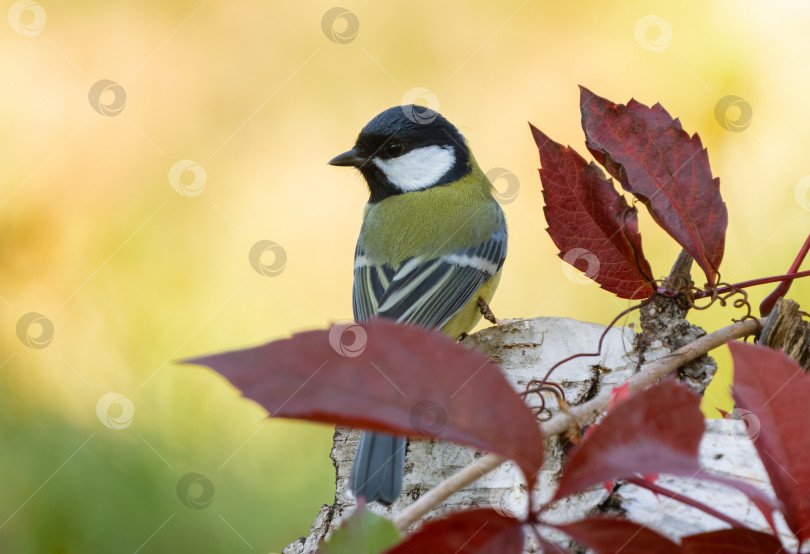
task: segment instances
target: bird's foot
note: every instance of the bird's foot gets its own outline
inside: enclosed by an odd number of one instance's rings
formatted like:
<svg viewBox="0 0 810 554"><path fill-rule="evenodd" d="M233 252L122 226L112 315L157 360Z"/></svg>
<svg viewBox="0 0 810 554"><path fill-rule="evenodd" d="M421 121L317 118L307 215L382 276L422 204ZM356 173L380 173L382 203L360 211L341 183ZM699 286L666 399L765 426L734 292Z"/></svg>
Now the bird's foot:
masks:
<svg viewBox="0 0 810 554"><path fill-rule="evenodd" d="M486 320L496 325L503 323L503 321L496 318L486 301L482 297L478 297L478 305L482 315Z"/></svg>

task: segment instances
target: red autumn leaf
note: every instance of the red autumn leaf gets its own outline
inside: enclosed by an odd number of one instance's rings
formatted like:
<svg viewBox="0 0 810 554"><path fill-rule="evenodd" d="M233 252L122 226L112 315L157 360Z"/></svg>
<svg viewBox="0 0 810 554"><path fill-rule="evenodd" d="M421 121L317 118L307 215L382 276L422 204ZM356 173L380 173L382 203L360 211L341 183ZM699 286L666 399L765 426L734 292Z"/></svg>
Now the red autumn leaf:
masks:
<svg viewBox="0 0 810 554"><path fill-rule="evenodd" d="M682 552L679 546L664 536L648 528L630 520L605 517L594 517L571 523L552 526L569 535L577 542L591 549L597 553L612 554L619 552L623 554L646 554L650 553L663 554L674 554Z"/></svg>
<svg viewBox="0 0 810 554"><path fill-rule="evenodd" d="M547 231L558 248L562 259L580 270L607 290L622 298L634 299L647 298L652 292L652 271L642 252L636 209L629 206L596 164L587 162L573 149L555 142L535 127L530 125L540 156L541 165L540 176L543 186L544 212L548 226Z"/></svg>
<svg viewBox="0 0 810 554"><path fill-rule="evenodd" d="M729 342L734 365L734 380L732 392L736 407L752 412L747 417L747 427L749 435L770 478L774 491L783 504L785 518L790 528L801 543L810 537L810 465L807 458L810 451L810 434L807 430L807 423L810 418L810 408L807 401L810 396L810 378L797 363L781 352L763 346Z"/></svg>
<svg viewBox="0 0 810 554"><path fill-rule="evenodd" d="M443 518L430 521L420 527L418 531L410 535L401 543L386 551L386 554L422 554L427 552L438 554L519 554L523 552L524 538L523 524L520 520L502 515L491 509L476 509L453 513Z"/></svg>
<svg viewBox="0 0 810 554"><path fill-rule="evenodd" d="M626 105L619 105L596 95L584 87L580 87L581 99L582 126L586 136L586 145L593 155L626 190L644 202L655 221L675 239L695 260L705 273L710 286L715 284L718 269L723 258L725 234L727 225L727 210L719 191L719 179L712 177L707 152L697 134L690 136L683 129L678 119L673 119L659 103L651 108L632 100Z"/></svg>
<svg viewBox="0 0 810 554"><path fill-rule="evenodd" d="M554 500L579 492L601 482L634 477L639 474L649 476L665 473L716 482L734 488L747 495L773 528L772 512L779 506L771 497L746 482L708 473L699 466L698 449L705 425L699 407L699 397L674 381L667 381L649 387L613 407L592 432L588 434L572 453L561 478Z"/></svg>
<svg viewBox="0 0 810 554"><path fill-rule="evenodd" d="M304 332L262 346L212 355L185 361L211 367L228 379L246 397L259 403L274 416L353 426L411 436L440 438L499 454L515 461L533 484L535 472L542 466L544 442L534 415L500 372L497 366L481 353L464 347L439 332L398 324L390 320L376 319L365 325L339 323L330 329Z"/></svg>
<svg viewBox="0 0 810 554"><path fill-rule="evenodd" d="M626 382L621 385L613 388L610 392L609 399L606 411L607 413L614 407L629 398L629 383ZM604 488L608 493L612 492L615 482L612 480L608 480L603 483ZM584 437L586 438L595 431L598 426L592 425L585 430ZM657 475L655 476L645 476L644 478L653 482L657 479Z"/></svg>
<svg viewBox="0 0 810 554"><path fill-rule="evenodd" d="M683 537L681 541L682 551L687 554L703 554L709 552L713 554L774 554L787 552L777 538L769 534L745 528L732 528Z"/></svg>
<svg viewBox="0 0 810 554"><path fill-rule="evenodd" d="M699 408L700 398L674 381L666 381L639 392L615 406L586 438L574 450L560 480L554 500L580 491L605 481L632 477L638 474L649 475L664 473L679 475L692 475L699 469L698 448L704 428L704 420Z"/></svg>

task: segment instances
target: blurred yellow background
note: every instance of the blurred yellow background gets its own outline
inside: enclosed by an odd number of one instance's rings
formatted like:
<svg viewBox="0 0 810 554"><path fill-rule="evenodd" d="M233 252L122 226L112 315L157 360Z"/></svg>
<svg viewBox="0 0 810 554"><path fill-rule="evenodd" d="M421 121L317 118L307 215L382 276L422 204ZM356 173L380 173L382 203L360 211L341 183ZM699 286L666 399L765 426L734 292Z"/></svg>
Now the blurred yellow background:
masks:
<svg viewBox="0 0 810 554"><path fill-rule="evenodd" d="M327 166L325 161L350 147L362 126L382 109L405 102L432 103L466 135L483 170L502 168L514 175L518 188L498 179L510 230L510 252L492 310L500 317L562 316L605 323L629 304L567 276L544 229L537 154L526 121L586 155L578 114L578 83L616 102L661 103L706 145L730 215L722 280L733 282L785 272L810 228L810 136L809 5L797 2L742 4L735 2L499 2L355 1L333 2L61 2L7 1L8 23L0 26L2 147L0 151L0 318L0 464L4 485L0 500L0 552L269 552L305 534L319 507L333 498L333 468L328 456L331 428L271 419L211 371L174 362L188 356L252 345L350 318L353 251L367 189L357 172ZM665 275L680 249L640 211L646 255L658 276ZM717 353L723 370L704 400L704 410L728 406L729 369L727 352ZM709 331L728 324L742 312L717 306L692 318ZM790 292L807 310L810 287L805 279ZM249 252L261 240L276 243L250 263ZM750 291L755 308L772 286Z"/></svg>

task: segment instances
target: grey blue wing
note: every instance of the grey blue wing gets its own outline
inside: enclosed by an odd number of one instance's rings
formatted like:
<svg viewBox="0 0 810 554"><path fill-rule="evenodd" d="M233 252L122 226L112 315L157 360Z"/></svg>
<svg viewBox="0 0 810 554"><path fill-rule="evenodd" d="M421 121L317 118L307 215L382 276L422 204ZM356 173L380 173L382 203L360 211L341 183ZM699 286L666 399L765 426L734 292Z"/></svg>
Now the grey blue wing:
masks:
<svg viewBox="0 0 810 554"><path fill-rule="evenodd" d="M441 327L469 302L481 286L502 268L507 248L507 230L503 220L500 227L486 242L473 247L460 249L433 259L410 258L395 268L389 265L373 263L362 249L359 241L355 256L355 272L353 294L353 305L355 321L364 322L376 315L429 328ZM366 431L361 438L350 475L349 486L355 496L364 496L367 501L379 501L385 504L392 504L401 493L406 438Z"/></svg>
<svg viewBox="0 0 810 554"><path fill-rule="evenodd" d="M414 258L405 261L395 270L389 266L378 266L365 262L364 254L360 250L355 272L355 316L358 321L363 321L375 315L430 328L442 326L467 304L483 284L500 270L505 259L507 248L507 233L504 221L501 226L486 242L475 246L457 250L437 258L426 260Z"/></svg>
<svg viewBox="0 0 810 554"><path fill-rule="evenodd" d="M358 241L355 256L355 265L353 289L353 309L355 321L363 323L378 313L379 301L384 295L395 275L395 269L387 265L375 265L370 263L366 255L362 250Z"/></svg>

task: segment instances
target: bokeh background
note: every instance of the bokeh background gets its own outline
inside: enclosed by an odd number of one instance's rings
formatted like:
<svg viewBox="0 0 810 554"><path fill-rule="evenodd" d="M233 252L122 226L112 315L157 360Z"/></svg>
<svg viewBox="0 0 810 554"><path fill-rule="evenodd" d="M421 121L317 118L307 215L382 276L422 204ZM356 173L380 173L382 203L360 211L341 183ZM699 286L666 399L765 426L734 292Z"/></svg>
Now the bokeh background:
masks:
<svg viewBox="0 0 810 554"><path fill-rule="evenodd" d="M660 102L708 147L714 175L719 176L730 219L722 279L731 282L784 273L810 227L809 5L803 3L675 2L471 2L287 1L5 2L9 22L0 25L0 253L0 476L0 552L274 552L306 532L320 505L331 502L334 487L328 426L269 419L209 369L174 363L184 357L252 345L351 318L352 255L367 191L356 171L326 166L326 160L350 147L360 128L381 109L411 101L436 107L463 131L484 171L493 171L510 228L510 252L493 309L499 317L561 316L604 323L629 305L566 271L544 229L537 156L526 121L586 154L579 124L577 83L615 101ZM641 212L641 229L652 268L663 277L680 249ZM707 415L728 406L729 356L717 352L723 369L703 401ZM717 306L692 318L709 330L726 325L743 312ZM790 296L808 304L807 282L795 284ZM771 286L750 290L755 307Z"/></svg>

